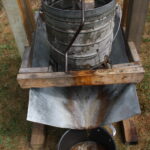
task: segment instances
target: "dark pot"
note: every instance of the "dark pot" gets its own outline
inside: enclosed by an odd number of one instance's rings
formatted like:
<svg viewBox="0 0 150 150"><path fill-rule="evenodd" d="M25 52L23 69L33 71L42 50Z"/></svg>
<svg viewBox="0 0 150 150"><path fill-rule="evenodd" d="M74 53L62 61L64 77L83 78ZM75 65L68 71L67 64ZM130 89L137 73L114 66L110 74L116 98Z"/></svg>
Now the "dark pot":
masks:
<svg viewBox="0 0 150 150"><path fill-rule="evenodd" d="M116 146L114 141L112 137L105 129L101 128L98 128L94 129L88 130L88 134L87 135L87 130L69 130L66 132L65 133L61 138L58 145L58 150L69 150L75 145L79 143L87 141L96 142L96 143L101 145L107 150L116 150Z"/></svg>

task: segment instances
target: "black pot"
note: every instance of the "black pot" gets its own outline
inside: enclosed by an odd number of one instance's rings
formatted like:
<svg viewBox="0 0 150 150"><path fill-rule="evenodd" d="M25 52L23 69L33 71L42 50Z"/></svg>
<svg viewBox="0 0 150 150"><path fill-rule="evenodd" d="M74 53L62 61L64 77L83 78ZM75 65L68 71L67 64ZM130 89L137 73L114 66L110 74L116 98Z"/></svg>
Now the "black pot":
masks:
<svg viewBox="0 0 150 150"><path fill-rule="evenodd" d="M61 138L58 145L58 150L69 150L75 145L79 143L87 141L96 142L96 143L101 145L107 150L116 150L116 146L114 141L112 137L105 129L101 128L98 128L94 129L88 130L88 134L87 135L87 130L68 130Z"/></svg>

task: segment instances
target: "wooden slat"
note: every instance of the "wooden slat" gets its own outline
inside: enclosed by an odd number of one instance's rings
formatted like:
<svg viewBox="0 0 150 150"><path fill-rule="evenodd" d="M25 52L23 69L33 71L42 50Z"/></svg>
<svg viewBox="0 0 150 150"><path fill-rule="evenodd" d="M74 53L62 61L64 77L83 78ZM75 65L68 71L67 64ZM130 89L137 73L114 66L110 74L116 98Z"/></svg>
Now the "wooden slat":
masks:
<svg viewBox="0 0 150 150"><path fill-rule="evenodd" d="M31 58L30 60L31 54L31 49L28 45L27 47L26 45L24 53L22 60L21 68L26 68L31 66Z"/></svg>
<svg viewBox="0 0 150 150"><path fill-rule="evenodd" d="M129 118L131 119L125 120L123 122L124 133L125 139L125 143L128 144L137 144L138 142L138 136L137 135L136 126L135 126L133 118Z"/></svg>
<svg viewBox="0 0 150 150"><path fill-rule="evenodd" d="M113 65L113 68L121 68L122 67L124 68L127 67L125 68L132 67L134 68L136 66L140 66L140 67L143 65L140 65L134 62L129 62L131 63L126 63Z"/></svg>
<svg viewBox="0 0 150 150"><path fill-rule="evenodd" d="M31 23L32 27L33 32L34 31L36 27L35 19L33 11L31 5L31 1L29 0L25 0L27 9Z"/></svg>
<svg viewBox="0 0 150 150"><path fill-rule="evenodd" d="M62 72L46 73L34 73L22 74L18 74L17 78L18 82L22 88L26 88L41 87L41 88L48 87L54 87L52 86L61 87L73 86L90 85L97 85L112 84L131 83L138 83L143 79L144 75L144 71L143 67L135 66L136 67L130 66L132 67L127 67L108 69L93 70L83 71L73 71L66 73Z"/></svg>
<svg viewBox="0 0 150 150"><path fill-rule="evenodd" d="M127 19L128 9L129 0L124 0L123 3L123 11L121 25L123 29L126 24Z"/></svg>
<svg viewBox="0 0 150 150"><path fill-rule="evenodd" d="M33 150L42 150L44 148L45 138L45 126L41 124L33 123L32 131L31 140L31 146Z"/></svg>
<svg viewBox="0 0 150 150"><path fill-rule="evenodd" d="M28 65L24 65L23 66L24 62L23 62L22 64L23 68L22 66L19 70L19 74L32 73L44 73L53 72L51 68L51 66L47 67L24 67ZM142 66L138 64L133 62L134 63L129 63L119 64L113 65L113 68L119 68L123 67L124 68L128 68L129 66L134 68L136 66ZM25 64L26 64L26 60L25 63Z"/></svg>
<svg viewBox="0 0 150 150"><path fill-rule="evenodd" d="M145 21L149 4L149 0L129 0L128 11L127 21L126 26L126 30L127 40L129 41L133 41L135 43L136 47L138 50L138 51L140 50L140 46L142 38L142 36L144 29Z"/></svg>
<svg viewBox="0 0 150 150"><path fill-rule="evenodd" d="M25 28L28 39L28 40L31 46L32 38L32 34L35 30L35 23L34 16L32 12L31 6L30 5L30 1L28 0L17 0L19 8L20 8L20 13L22 17L22 20L24 27Z"/></svg>
<svg viewBox="0 0 150 150"><path fill-rule="evenodd" d="M22 58L24 51L24 46L27 45L28 45L28 43L25 28L24 30L24 26L22 22L22 16L20 14L20 10L18 5L17 0L2 0L3 4L3 5L5 8L9 21L14 36L18 49L21 56Z"/></svg>
<svg viewBox="0 0 150 150"><path fill-rule="evenodd" d="M134 62L140 62L140 60L141 62L140 57L138 53L135 45L134 42L128 42L129 48Z"/></svg>
<svg viewBox="0 0 150 150"><path fill-rule="evenodd" d="M20 74L33 73L46 73L51 72L49 68L50 67L40 67L42 68L38 67L35 67L31 68L20 68L19 72Z"/></svg>

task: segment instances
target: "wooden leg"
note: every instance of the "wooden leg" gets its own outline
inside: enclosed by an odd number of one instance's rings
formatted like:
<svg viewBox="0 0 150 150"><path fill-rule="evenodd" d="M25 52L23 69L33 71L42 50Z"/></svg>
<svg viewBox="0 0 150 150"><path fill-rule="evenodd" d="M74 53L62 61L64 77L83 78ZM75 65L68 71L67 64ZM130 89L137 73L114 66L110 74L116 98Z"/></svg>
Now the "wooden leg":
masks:
<svg viewBox="0 0 150 150"><path fill-rule="evenodd" d="M123 3L123 13L122 17L121 26L124 27L126 26L127 18L128 10L129 0L124 0Z"/></svg>
<svg viewBox="0 0 150 150"><path fill-rule="evenodd" d="M131 119L125 120L123 122L124 133L125 139L125 143L130 145L135 144L139 143L138 142L138 138L135 123L134 125L134 121L133 118L129 118Z"/></svg>
<svg viewBox="0 0 150 150"><path fill-rule="evenodd" d="M31 139L31 148L34 150L43 150L45 142L45 125L34 123L33 124L32 132Z"/></svg>
<svg viewBox="0 0 150 150"><path fill-rule="evenodd" d="M142 36L144 29L145 21L148 9L149 4L149 0L129 0L128 9L127 21L126 26L126 31L127 31L126 33L128 41L133 41L135 44L137 49L140 50L140 45L142 40Z"/></svg>

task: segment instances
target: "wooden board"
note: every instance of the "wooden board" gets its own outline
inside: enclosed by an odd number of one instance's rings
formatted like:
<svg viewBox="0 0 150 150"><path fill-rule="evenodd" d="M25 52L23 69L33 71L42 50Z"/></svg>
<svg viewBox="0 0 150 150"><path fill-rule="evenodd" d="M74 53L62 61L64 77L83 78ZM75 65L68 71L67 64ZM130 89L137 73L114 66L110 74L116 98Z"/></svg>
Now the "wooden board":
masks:
<svg viewBox="0 0 150 150"><path fill-rule="evenodd" d="M23 56L24 50L25 45L28 45L28 43L25 29L24 28L22 21L22 18L20 13L20 9L18 5L17 0L2 0L4 8L5 8L9 21L14 37L19 51L21 57Z"/></svg>
<svg viewBox="0 0 150 150"><path fill-rule="evenodd" d="M19 8L20 8L20 13L22 17L22 22L26 31L27 37L30 44L32 43L32 35L35 30L35 22L33 13L31 7L30 1L28 0L17 0Z"/></svg>
<svg viewBox="0 0 150 150"><path fill-rule="evenodd" d="M129 0L124 0L123 3L123 11L121 25L123 29L126 25L127 20L128 8Z"/></svg>
<svg viewBox="0 0 150 150"><path fill-rule="evenodd" d="M26 68L32 66L32 56L31 47L27 46L26 45L25 49L22 61L21 66L21 68Z"/></svg>
<svg viewBox="0 0 150 150"><path fill-rule="evenodd" d="M128 45L132 58L133 62L121 64L113 65L112 68L108 69L90 70L74 71L66 72L68 73L62 72L52 72L51 66L49 67L39 67L33 68L29 66L31 58L30 51L31 53L30 48L27 52L26 50L23 59L23 63L21 68L17 77L18 82L22 88L35 88L56 87L67 87L72 86L93 85L101 85L116 84L120 84L137 83L141 82L144 77L144 72L145 72L140 62L140 58L133 42L129 42Z"/></svg>
<svg viewBox="0 0 150 150"><path fill-rule="evenodd" d="M145 21L146 17L149 4L149 0L129 0L128 8L127 19L126 28L127 40L129 41L133 41L135 43L136 47L139 51L140 48L140 45L142 40L142 36L144 29Z"/></svg>
<svg viewBox="0 0 150 150"><path fill-rule="evenodd" d="M33 123L32 131L31 140L31 146L33 150L39 150L43 149L45 142L45 125L40 124L36 123Z"/></svg>
<svg viewBox="0 0 150 150"><path fill-rule="evenodd" d="M139 63L140 65L140 60L141 60L136 48L135 44L133 43L135 42L128 42L129 48L130 48L131 56L133 60L135 63Z"/></svg>
<svg viewBox="0 0 150 150"><path fill-rule="evenodd" d="M138 83L143 79L144 75L144 70L142 66L138 66L134 65L136 66L123 67L117 68L115 67L111 69L105 69L95 70L75 71L71 71L67 73L63 72L59 72L47 73L49 72L42 73L44 72L38 73L34 73L18 74L17 78L18 82L22 88L26 88L41 87L41 88L48 87L63 87L72 86L91 85L117 84L126 83Z"/></svg>
<svg viewBox="0 0 150 150"><path fill-rule="evenodd" d="M137 144L138 142L138 138L135 123L134 125L134 120L135 119L131 118L127 120L124 120L123 123L124 133L125 139L125 143L128 144L132 144L130 145L134 144Z"/></svg>

